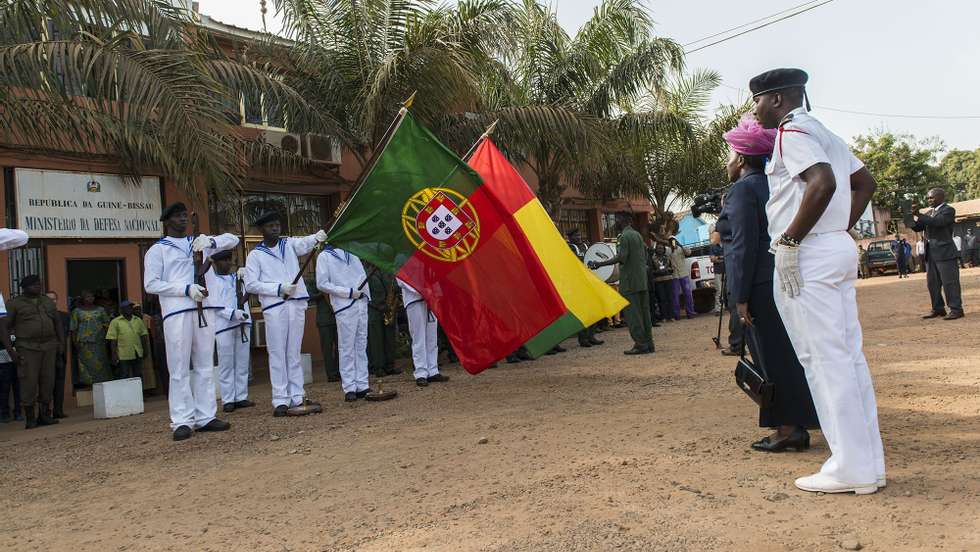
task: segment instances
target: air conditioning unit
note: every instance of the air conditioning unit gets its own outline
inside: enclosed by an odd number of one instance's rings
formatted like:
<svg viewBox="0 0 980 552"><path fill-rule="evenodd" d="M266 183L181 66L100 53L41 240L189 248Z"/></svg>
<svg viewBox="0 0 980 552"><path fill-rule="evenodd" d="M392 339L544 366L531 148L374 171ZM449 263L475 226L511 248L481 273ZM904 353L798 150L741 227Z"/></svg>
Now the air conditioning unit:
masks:
<svg viewBox="0 0 980 552"><path fill-rule="evenodd" d="M298 155L303 154L301 140L301 136L297 134L271 130L262 131L262 140L266 143L278 147L283 150Z"/></svg>
<svg viewBox="0 0 980 552"><path fill-rule="evenodd" d="M335 137L317 134L307 134L303 136L302 155L310 160L325 163L340 165L342 161L342 153L340 141Z"/></svg>
<svg viewBox="0 0 980 552"><path fill-rule="evenodd" d="M266 322L263 318L258 320L253 320L251 342L253 347L267 347L266 332Z"/></svg>

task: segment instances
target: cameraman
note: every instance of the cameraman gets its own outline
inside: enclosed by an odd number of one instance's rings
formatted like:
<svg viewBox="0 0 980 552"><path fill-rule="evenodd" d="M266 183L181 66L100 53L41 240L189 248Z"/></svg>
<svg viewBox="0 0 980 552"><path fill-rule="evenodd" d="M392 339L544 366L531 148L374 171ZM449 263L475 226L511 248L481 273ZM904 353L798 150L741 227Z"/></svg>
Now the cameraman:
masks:
<svg viewBox="0 0 980 552"><path fill-rule="evenodd" d="M764 172L766 159L773 151L776 130L764 130L750 114L742 119L737 127L723 136L732 148L726 168L729 178L734 184L726 197L721 217L728 220L729 235L722 237L726 242L724 250L729 301L735 303L740 323L747 327L745 338L755 362L763 368L768 380L774 384L776 391L773 401L767 408L760 409L759 427L777 428L775 433L752 444L754 451L781 452L791 448L798 451L809 449L810 439L807 429L819 428L819 424L805 375L775 305L773 291L774 257L769 251L770 243L766 206L769 196L768 180Z"/></svg>

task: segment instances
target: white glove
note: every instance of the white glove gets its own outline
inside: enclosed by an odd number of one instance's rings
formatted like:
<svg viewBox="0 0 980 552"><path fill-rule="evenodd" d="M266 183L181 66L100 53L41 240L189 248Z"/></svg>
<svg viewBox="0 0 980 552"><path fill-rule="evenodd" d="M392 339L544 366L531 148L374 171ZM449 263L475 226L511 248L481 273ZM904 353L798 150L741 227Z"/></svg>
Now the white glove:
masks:
<svg viewBox="0 0 980 552"><path fill-rule="evenodd" d="M364 296L364 295L363 291L351 288L351 298L354 299L359 299Z"/></svg>
<svg viewBox="0 0 980 552"><path fill-rule="evenodd" d="M192 250L195 252L201 252L208 248L211 248L215 246L213 239L207 235L201 234L194 239L192 243Z"/></svg>
<svg viewBox="0 0 980 552"><path fill-rule="evenodd" d="M315 235L316 241L320 243L323 243L327 241L327 233L323 230L319 230Z"/></svg>
<svg viewBox="0 0 980 552"><path fill-rule="evenodd" d="M206 296L206 292L205 288L197 284L191 284L188 289L188 296L192 298L196 302L202 302Z"/></svg>
<svg viewBox="0 0 980 552"><path fill-rule="evenodd" d="M239 280L244 280L246 272L246 268L244 267L240 267L237 272L237 276Z"/></svg>
<svg viewBox="0 0 980 552"><path fill-rule="evenodd" d="M249 315L245 311L236 309L233 316L234 320L239 321L246 321L249 319Z"/></svg>
<svg viewBox="0 0 980 552"><path fill-rule="evenodd" d="M286 283L282 283L280 289L280 295L284 298L288 297L294 294L296 290L297 286L296 284Z"/></svg>
<svg viewBox="0 0 980 552"><path fill-rule="evenodd" d="M802 289L804 285L800 271L799 258L799 247L793 247L781 244L775 245L775 264L776 274L779 280L782 291L790 298L800 295Z"/></svg>

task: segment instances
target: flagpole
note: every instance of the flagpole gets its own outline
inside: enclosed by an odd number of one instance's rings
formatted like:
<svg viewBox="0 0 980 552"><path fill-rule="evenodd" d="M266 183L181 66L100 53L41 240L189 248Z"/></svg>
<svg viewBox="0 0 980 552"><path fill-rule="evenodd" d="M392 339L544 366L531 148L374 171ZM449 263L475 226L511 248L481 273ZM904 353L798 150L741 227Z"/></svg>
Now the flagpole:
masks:
<svg viewBox="0 0 980 552"><path fill-rule="evenodd" d="M500 119L495 120L479 138L476 142L466 153L462 158L465 162L472 155L482 142L491 136L495 129Z"/></svg>
<svg viewBox="0 0 980 552"><path fill-rule="evenodd" d="M364 182L376 166L380 156L403 121L415 99L417 92L413 92L411 96L403 103L396 117L392 122L373 151L369 160L352 189L351 193L340 212L335 218L327 232L328 234L342 217L346 210L361 188Z"/></svg>

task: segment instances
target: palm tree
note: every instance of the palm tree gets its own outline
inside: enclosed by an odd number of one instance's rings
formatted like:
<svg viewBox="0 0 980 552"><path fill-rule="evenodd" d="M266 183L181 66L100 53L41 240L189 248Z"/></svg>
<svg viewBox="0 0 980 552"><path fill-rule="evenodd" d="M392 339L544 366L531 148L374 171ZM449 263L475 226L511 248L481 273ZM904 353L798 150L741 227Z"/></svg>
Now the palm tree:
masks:
<svg viewBox="0 0 980 552"><path fill-rule="evenodd" d="M482 67L479 104L475 113L457 119L452 141L460 142L459 134L471 139L492 121L499 120L496 132L501 146L509 155L527 164L538 178L538 195L552 217L557 218L561 208L563 191L571 184L578 185L585 175L592 174L608 160L610 138L618 129L610 122L623 105L630 104L647 88L660 89L667 75L683 66L683 53L679 45L670 39L651 37L652 23L645 7L638 0L605 0L577 33L572 37L559 25L554 11L535 0L521 0L510 6L503 17L504 23L494 41L497 45L490 63ZM586 181L581 187L593 185Z"/></svg>
<svg viewBox="0 0 980 552"><path fill-rule="evenodd" d="M432 0L275 0L276 9L284 20L285 34L295 42L285 49L271 42L265 54L270 59L287 59L293 70L284 80L314 103L319 111L328 114L341 124L343 140L362 163L378 143L403 102L414 93L418 93L412 113L430 127L450 113L471 110L478 95L480 68L489 62L488 47L508 4L503 0L472 0L460 2L456 7L438 5Z"/></svg>
<svg viewBox="0 0 980 552"><path fill-rule="evenodd" d="M296 91L283 83L278 69L248 64L225 55L206 30L195 25L189 13L164 0L9 0L0 9L0 105L0 147L23 151L79 154L118 165L123 172L136 176L145 171L158 171L175 179L185 190L197 192L199 183L214 189L239 185L255 163L281 168L302 164L302 160L271 147L245 139L236 131L239 122L228 119L229 109L237 114L239 94L244 90L259 91L288 110L291 124L325 132L336 127L310 107Z"/></svg>

